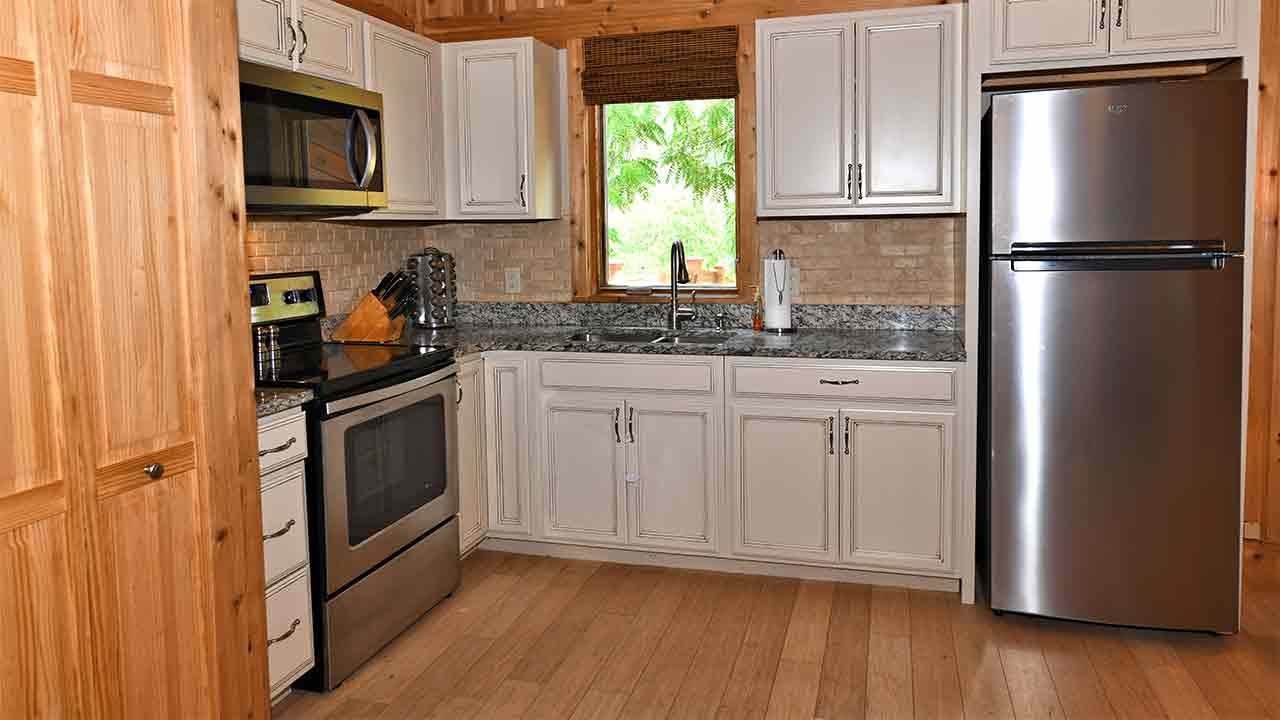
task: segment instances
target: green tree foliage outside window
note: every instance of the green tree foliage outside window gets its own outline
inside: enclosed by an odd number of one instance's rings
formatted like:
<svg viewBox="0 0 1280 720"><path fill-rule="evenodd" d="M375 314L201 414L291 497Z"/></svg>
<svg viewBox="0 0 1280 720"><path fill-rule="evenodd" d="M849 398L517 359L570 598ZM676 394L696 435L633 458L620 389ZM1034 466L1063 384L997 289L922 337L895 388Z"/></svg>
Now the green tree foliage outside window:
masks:
<svg viewBox="0 0 1280 720"><path fill-rule="evenodd" d="M735 106L732 99L615 104L605 106L603 131L606 201L606 285L634 287L664 286L669 283L668 259L671 242L678 239L684 241L693 285L736 287Z"/></svg>

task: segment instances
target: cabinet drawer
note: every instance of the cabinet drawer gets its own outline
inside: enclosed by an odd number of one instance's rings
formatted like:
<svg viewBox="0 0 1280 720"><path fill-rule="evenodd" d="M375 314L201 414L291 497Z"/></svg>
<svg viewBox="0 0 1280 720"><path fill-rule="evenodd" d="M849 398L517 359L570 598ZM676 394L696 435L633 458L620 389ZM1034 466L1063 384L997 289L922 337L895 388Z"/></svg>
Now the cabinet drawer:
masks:
<svg viewBox="0 0 1280 720"><path fill-rule="evenodd" d="M954 371L949 369L868 367L851 366L765 366L744 364L731 367L732 391L740 395L754 395L804 397L838 400L845 399L893 399L939 401L954 401Z"/></svg>
<svg viewBox="0 0 1280 720"><path fill-rule="evenodd" d="M605 360L554 359L542 361L540 367L542 387L570 389L646 390L708 393L713 392L715 373L712 363L717 360L674 361L667 359L659 362L647 361L622 362Z"/></svg>
<svg viewBox="0 0 1280 720"><path fill-rule="evenodd" d="M260 472L264 474L306 457L307 453L305 414L299 413L285 413L265 418L259 423L259 452Z"/></svg>
<svg viewBox="0 0 1280 720"><path fill-rule="evenodd" d="M263 480L262 499L262 518L265 576L268 587L280 579L306 565L308 558L305 488L305 472L303 463L299 462L272 473Z"/></svg>
<svg viewBox="0 0 1280 720"><path fill-rule="evenodd" d="M303 570L269 591L266 598L268 647L267 648L271 694L275 695L302 674L314 666L314 653L309 573Z"/></svg>

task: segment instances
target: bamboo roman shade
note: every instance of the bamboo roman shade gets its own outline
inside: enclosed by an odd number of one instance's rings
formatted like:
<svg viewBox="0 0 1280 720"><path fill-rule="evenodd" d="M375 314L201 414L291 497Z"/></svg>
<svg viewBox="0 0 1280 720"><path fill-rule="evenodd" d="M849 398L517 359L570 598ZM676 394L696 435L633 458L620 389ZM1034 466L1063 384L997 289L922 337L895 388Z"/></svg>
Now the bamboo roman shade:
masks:
<svg viewBox="0 0 1280 720"><path fill-rule="evenodd" d="M586 105L695 99L730 98L738 95L737 58L738 32L736 26L703 29L588 38L584 40L584 61L582 87Z"/></svg>

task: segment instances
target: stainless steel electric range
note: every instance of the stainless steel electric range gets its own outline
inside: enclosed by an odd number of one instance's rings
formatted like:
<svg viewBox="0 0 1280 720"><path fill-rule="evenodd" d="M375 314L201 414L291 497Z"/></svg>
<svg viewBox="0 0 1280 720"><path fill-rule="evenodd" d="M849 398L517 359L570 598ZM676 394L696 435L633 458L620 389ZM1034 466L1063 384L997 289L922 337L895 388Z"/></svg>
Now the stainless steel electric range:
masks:
<svg viewBox="0 0 1280 720"><path fill-rule="evenodd" d="M331 343L322 341L323 294L317 272L253 276L250 288L257 385L310 388L316 396L306 407L311 455L306 469L316 635L316 668L298 681L301 688L331 690L457 586L459 581L456 408L459 395L452 349L420 346Z"/></svg>

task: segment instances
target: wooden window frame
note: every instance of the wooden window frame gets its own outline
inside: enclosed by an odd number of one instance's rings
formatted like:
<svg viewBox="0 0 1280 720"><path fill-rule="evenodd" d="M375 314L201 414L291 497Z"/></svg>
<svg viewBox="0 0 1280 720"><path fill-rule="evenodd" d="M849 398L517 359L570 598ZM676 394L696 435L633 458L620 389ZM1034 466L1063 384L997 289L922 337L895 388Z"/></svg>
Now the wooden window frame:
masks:
<svg viewBox="0 0 1280 720"><path fill-rule="evenodd" d="M582 92L583 42L576 38L568 43L569 119L569 168L571 175L571 254L574 302L637 303L665 303L670 301L670 293L661 289L645 294L604 286L604 193L602 131L602 107L585 105ZM752 301L758 278L759 252L756 215L755 178L756 168L754 42L754 25L740 25L739 31L738 72L740 90L735 102L736 157L735 162L736 198L737 289L696 288L699 303L748 303Z"/></svg>

